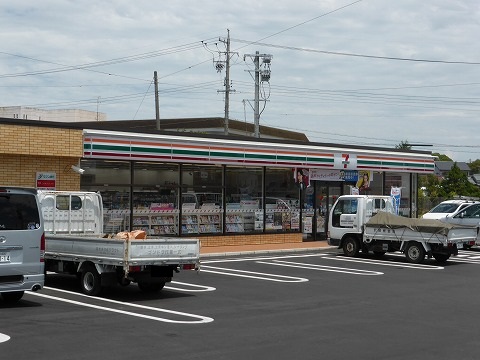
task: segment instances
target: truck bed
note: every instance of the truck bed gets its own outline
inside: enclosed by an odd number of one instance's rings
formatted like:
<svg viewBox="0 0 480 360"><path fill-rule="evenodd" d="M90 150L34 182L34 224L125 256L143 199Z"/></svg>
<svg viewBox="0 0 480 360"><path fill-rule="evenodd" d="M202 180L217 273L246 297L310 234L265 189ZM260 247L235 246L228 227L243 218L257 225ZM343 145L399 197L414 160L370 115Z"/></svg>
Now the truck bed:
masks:
<svg viewBox="0 0 480 360"><path fill-rule="evenodd" d="M81 262L87 260L108 265L122 266L147 265L175 265L197 263L199 262L199 239L151 238L145 240L131 239L127 240L113 239L94 237L70 236L66 235L52 235L46 234L46 246L45 259Z"/></svg>
<svg viewBox="0 0 480 360"><path fill-rule="evenodd" d="M435 243L439 243L446 245L449 243L462 243L476 240L478 231L478 227L468 227L445 223L437 220L423 219L415 219L407 218L384 212L379 212L366 223L364 229L364 238L371 240L406 241L414 240Z"/></svg>

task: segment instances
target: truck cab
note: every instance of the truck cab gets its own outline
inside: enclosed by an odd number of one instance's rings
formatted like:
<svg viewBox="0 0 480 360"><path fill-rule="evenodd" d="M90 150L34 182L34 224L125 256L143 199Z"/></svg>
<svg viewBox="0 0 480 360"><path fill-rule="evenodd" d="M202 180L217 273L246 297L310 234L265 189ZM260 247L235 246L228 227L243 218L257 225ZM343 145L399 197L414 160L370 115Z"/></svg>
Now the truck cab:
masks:
<svg viewBox="0 0 480 360"><path fill-rule="evenodd" d="M347 236L351 236L361 238L363 231L363 225L374 215L380 211L384 211L394 213L394 205L391 197L387 196L365 195L344 195L339 197L333 206L329 216L328 233L327 239L329 244L341 248L344 240Z"/></svg>

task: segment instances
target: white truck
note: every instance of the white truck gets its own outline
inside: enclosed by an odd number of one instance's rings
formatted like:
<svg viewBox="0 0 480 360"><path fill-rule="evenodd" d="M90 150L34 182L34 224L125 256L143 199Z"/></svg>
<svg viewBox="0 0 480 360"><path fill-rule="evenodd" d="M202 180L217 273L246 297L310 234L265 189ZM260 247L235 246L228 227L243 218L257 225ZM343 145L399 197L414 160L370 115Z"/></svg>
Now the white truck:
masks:
<svg viewBox="0 0 480 360"><path fill-rule="evenodd" d="M346 256L357 256L360 251L367 253L371 250L376 256L381 256L388 252L400 251L404 253L408 262L415 263L422 263L426 256L433 257L439 262L446 262L453 255L458 255L458 249L462 249L464 244L470 244L475 241L478 233L478 227L468 226L462 226L444 223L437 220L407 218L395 215L393 200L388 196L358 195L343 195L338 198L329 214L328 235L328 243L341 249Z"/></svg>
<svg viewBox="0 0 480 360"><path fill-rule="evenodd" d="M118 284L125 286L136 281L140 290L152 292L161 290L166 282L170 282L174 273L182 270L199 270L199 239L149 237L141 239L132 237L130 233L124 233L122 238L103 233L103 208L101 195L95 192L39 191L38 195L44 222L46 243L45 248L45 271L78 275L83 293L94 296L98 295L103 287Z"/></svg>

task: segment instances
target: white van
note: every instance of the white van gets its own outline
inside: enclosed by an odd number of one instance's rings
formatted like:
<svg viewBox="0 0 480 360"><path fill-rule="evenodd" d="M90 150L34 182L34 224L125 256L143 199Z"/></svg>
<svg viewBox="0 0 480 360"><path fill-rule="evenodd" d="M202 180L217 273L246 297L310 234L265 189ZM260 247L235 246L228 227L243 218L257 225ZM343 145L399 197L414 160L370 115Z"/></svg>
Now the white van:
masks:
<svg viewBox="0 0 480 360"><path fill-rule="evenodd" d="M42 289L44 285L44 266L45 240L43 222L39 207L36 189L0 186L0 293L5 303L14 303L21 299L25 291L36 291Z"/></svg>

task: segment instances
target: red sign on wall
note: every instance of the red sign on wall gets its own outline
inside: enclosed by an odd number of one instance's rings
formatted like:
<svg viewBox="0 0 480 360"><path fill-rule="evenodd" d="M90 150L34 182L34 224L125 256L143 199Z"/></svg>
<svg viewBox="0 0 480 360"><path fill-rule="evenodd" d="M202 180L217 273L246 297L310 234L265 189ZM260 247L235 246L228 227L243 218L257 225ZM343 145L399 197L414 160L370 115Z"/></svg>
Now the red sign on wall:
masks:
<svg viewBox="0 0 480 360"><path fill-rule="evenodd" d="M36 187L37 189L46 190L55 190L56 188L56 173L54 172L37 172L36 175Z"/></svg>

